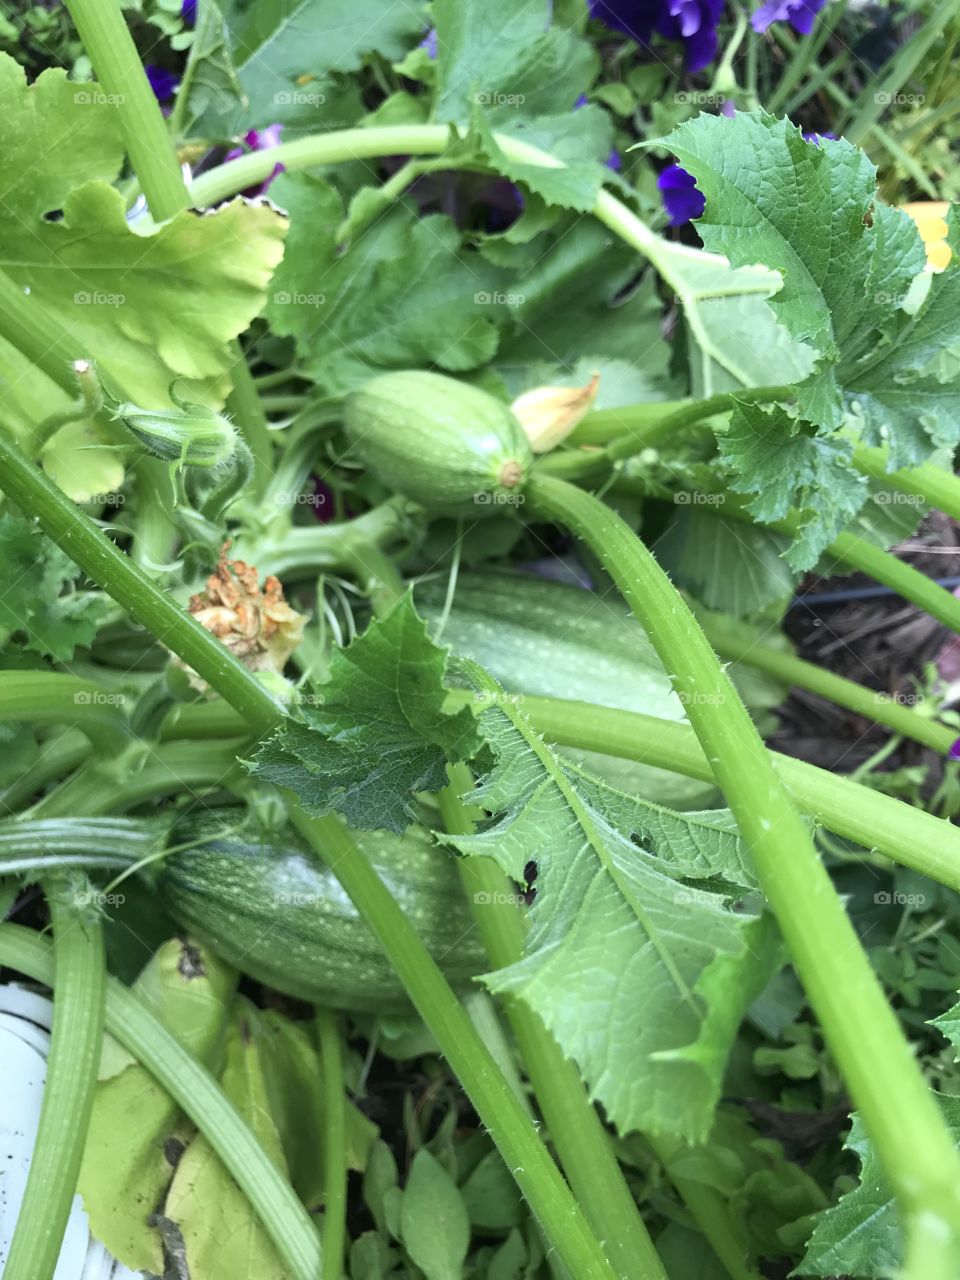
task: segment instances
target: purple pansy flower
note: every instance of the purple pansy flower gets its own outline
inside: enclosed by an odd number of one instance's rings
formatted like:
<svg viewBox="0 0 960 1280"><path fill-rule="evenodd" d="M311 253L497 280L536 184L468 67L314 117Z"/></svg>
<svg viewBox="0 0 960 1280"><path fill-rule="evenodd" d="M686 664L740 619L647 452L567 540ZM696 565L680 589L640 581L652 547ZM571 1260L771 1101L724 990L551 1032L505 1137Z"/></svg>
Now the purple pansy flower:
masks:
<svg viewBox="0 0 960 1280"><path fill-rule="evenodd" d="M432 60L437 58L437 41L438 39L437 30L434 26L427 33L418 47L424 49Z"/></svg>
<svg viewBox="0 0 960 1280"><path fill-rule="evenodd" d="M779 21L788 21L799 35L810 35L816 16L824 6L827 0L768 0L752 15L751 22L754 31L760 33L765 32L772 23Z"/></svg>
<svg viewBox="0 0 960 1280"><path fill-rule="evenodd" d="M156 98L162 103L168 102L173 96L180 83L179 77L166 69L153 64L146 64L145 69L148 80Z"/></svg>
<svg viewBox="0 0 960 1280"><path fill-rule="evenodd" d="M717 28L724 5L724 0L590 0L590 14L612 29L622 32L643 45L648 45L654 30L668 40L682 41L685 48L687 69L691 72L701 70L713 60L717 51Z"/></svg>
<svg viewBox="0 0 960 1280"><path fill-rule="evenodd" d="M667 214L670 226L680 226L702 215L705 207L705 197L696 187L695 178L678 164L671 164L661 172L658 178L658 185Z"/></svg>
<svg viewBox="0 0 960 1280"><path fill-rule="evenodd" d="M231 161L251 151L263 151L272 149L280 145L282 128L282 124L273 124L264 128L251 130L244 135L245 147L237 147L230 150L225 157L225 161ZM284 168L283 164L276 164L267 179L257 187L249 189L243 193L249 195L262 194L279 173L283 172Z"/></svg>
<svg viewBox="0 0 960 1280"><path fill-rule="evenodd" d="M184 23L189 26L194 26L196 21L196 13L198 0L183 0L181 8L181 18Z"/></svg>

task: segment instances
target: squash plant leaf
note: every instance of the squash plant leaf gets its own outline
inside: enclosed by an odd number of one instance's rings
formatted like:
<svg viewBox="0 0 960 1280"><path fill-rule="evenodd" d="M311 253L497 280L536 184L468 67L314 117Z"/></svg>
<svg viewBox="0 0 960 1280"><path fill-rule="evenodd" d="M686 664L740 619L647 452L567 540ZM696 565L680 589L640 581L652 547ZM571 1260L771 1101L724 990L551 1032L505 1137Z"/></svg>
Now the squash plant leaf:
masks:
<svg viewBox="0 0 960 1280"><path fill-rule="evenodd" d="M520 182L550 204L586 211L592 208L605 175L614 135L608 114L582 100L597 74L600 60L589 42L554 18L554 6L545 0L491 0L481 5L464 4L456 0L437 0L433 7L436 30L436 72L435 113L437 120L471 126L481 149L497 171L514 182ZM531 163L506 155L501 144L504 137L538 148L565 162L566 167Z"/></svg>
<svg viewBox="0 0 960 1280"><path fill-rule="evenodd" d="M706 248L725 254L736 267L760 263L781 273L784 287L770 298L770 307L796 340L810 345L818 355L816 370L797 388L800 421L780 415L766 432L765 456L783 475L773 508L800 497L824 516L810 523L806 540L792 551L796 569L809 568L837 528L857 512L857 492L847 461L851 443L843 438L822 449L817 437L846 425L857 429L865 440L889 447L891 470L925 460L932 447L960 441L960 384L948 356L960 345L960 274L954 269L932 278L924 273L925 257L919 233L907 215L878 201L874 169L862 151L841 140L805 141L798 127L760 112L727 117L705 115L680 126L662 142L695 177L707 203L697 227ZM725 450L746 492L762 492L768 483L755 466L759 453L743 446L758 420L748 430L740 416L738 446Z"/></svg>
<svg viewBox="0 0 960 1280"><path fill-rule="evenodd" d="M133 1269L163 1273L161 1240L150 1223L150 1210L161 1203L173 1171L165 1143L187 1125L175 1103L144 1067L133 1060L108 1037L78 1184L93 1234L120 1260ZM136 982L134 990L150 1009L190 1052L208 1065L214 1065L238 975L206 949L173 939L161 947Z"/></svg>
<svg viewBox="0 0 960 1280"><path fill-rule="evenodd" d="M893 1196L886 1184L875 1151L868 1138L858 1115L854 1115L851 1130L844 1146L856 1154L860 1162L860 1183L834 1205L815 1216L813 1232L807 1241L806 1253L794 1274L828 1277L847 1273L870 1280L889 1280L903 1273L903 1230ZM950 1042L960 1060L960 1004L956 1004L943 1014L928 1021ZM945 1121L960 1145L960 1096L937 1094L936 1098ZM960 1272L959 1255L953 1262Z"/></svg>
<svg viewBox="0 0 960 1280"><path fill-rule="evenodd" d="M353 0L348 9L335 0L257 0L257 4L231 7L232 58L247 102L245 107L220 121L223 137L276 123L313 130L322 127L322 110L328 97L334 96L331 74L359 71L366 57L376 55L389 60L399 60L425 27L425 4L415 2L398 5L391 0Z"/></svg>
<svg viewBox="0 0 960 1280"><path fill-rule="evenodd" d="M64 662L72 660L76 648L89 645L113 606L103 593L83 589L77 586L79 571L73 561L50 541L32 522L13 514L5 514L0 517L0 636L23 637L26 650Z"/></svg>
<svg viewBox="0 0 960 1280"><path fill-rule="evenodd" d="M65 333L75 358L92 358L108 373L111 392L150 406L168 405L168 385L177 378L212 380L211 393L226 396L231 358L228 342L244 331L263 305L271 273L282 255L285 220L275 209L237 200L205 216L186 210L160 226L140 229L129 222L123 195L107 183L117 175L122 158L114 105L97 85L68 82L60 70L45 71L31 87L15 62L0 54L0 110L16 151L8 156L0 216L5 289L12 285L27 301L39 326ZM45 376L6 343L0 349L0 372L6 385L34 388L40 408L26 414L30 425L64 405L51 402ZM26 395L13 405L23 409Z"/></svg>
<svg viewBox="0 0 960 1280"><path fill-rule="evenodd" d="M246 1195L229 1174L205 1136L198 1134L189 1144L178 1163L161 1214L176 1230L182 1243L189 1275L211 1280L287 1280L289 1274ZM225 1094L252 1129L260 1145L277 1167L287 1174L285 1155L271 1102L267 1073L261 1047L263 1013L244 1000L237 1000L226 1030L223 1073L219 1079Z"/></svg>
<svg viewBox="0 0 960 1280"><path fill-rule="evenodd" d="M302 175L281 175L271 187L271 197L289 211L291 222L286 255L273 280L268 314L276 333L293 337L308 369L325 388L339 392L362 382L376 370L435 364L447 371L469 370L488 361L496 352L503 309L495 303L504 275L487 261L460 251L460 235L451 219L440 215L419 219L405 205L392 208L340 253L337 233L345 213L339 196L326 180Z"/></svg>
<svg viewBox="0 0 960 1280"><path fill-rule="evenodd" d="M651 246L650 256L657 270L673 290L682 309L696 355L692 360L692 379L698 396L708 396L732 386L772 385L778 378L789 384L807 378L815 362L815 349L791 334L779 321L769 302L782 288L782 275L761 263L737 264L718 254L693 251L687 246L664 240Z"/></svg>
<svg viewBox="0 0 960 1280"><path fill-rule="evenodd" d="M828 543L854 519L868 496L868 482L851 464L849 442L809 433L779 405L768 408L741 402L734 411L729 428L720 441L720 455L733 469L732 490L757 495L747 509L759 522L772 523L787 516L793 507L805 514L805 522L784 553L787 563L799 572L813 565Z"/></svg>
<svg viewBox="0 0 960 1280"><path fill-rule="evenodd" d="M776 933L764 915L728 909L727 898L681 880L685 857L699 878L705 859L742 875L742 860L732 864L729 832L703 827L686 848L672 842L677 830L633 808L635 802L561 762L530 728L518 706L475 664L462 663L462 672L490 705L480 713L480 725L497 763L470 799L500 817L479 834L449 839L463 854L492 856L511 878L522 881L529 861L537 865L536 894L524 959L484 977L489 989L522 999L538 1013L570 1057L575 1058L591 1090L618 1129L672 1134L690 1141L703 1140L710 1129L727 1057L743 1012L769 976L780 952ZM671 858L649 851L670 844Z"/></svg>
<svg viewBox="0 0 960 1280"><path fill-rule="evenodd" d="M831 1277L849 1275L869 1280L891 1280L903 1274L903 1234L901 1222L893 1196L887 1186L874 1150L865 1133L859 1117L855 1115L845 1146L856 1154L861 1162L859 1185L839 1200L837 1204L815 1216L813 1233L807 1242L806 1253L793 1274L801 1276ZM955 1137L960 1143L960 1097L938 1095L937 1099L945 1120ZM960 1273L959 1255L953 1259L955 1270Z"/></svg>
<svg viewBox="0 0 960 1280"><path fill-rule="evenodd" d="M470 711L464 708L452 715L444 711L446 654L429 639L408 593L383 620L374 620L362 636L333 656L328 684L317 687L302 706L303 723L288 722L258 750L250 767L261 779L292 788L302 803L314 813L340 812L355 828L404 831L413 819L414 792L440 790L446 783L446 761L470 757L476 746L476 727Z"/></svg>

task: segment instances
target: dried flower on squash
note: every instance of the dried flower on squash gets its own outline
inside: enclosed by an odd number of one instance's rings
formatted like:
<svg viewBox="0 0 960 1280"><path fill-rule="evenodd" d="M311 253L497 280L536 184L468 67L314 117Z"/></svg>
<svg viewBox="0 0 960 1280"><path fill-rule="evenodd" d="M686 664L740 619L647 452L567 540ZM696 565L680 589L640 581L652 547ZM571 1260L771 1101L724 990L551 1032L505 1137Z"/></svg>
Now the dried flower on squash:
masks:
<svg viewBox="0 0 960 1280"><path fill-rule="evenodd" d="M193 596L189 603L189 611L203 627L212 633L246 666L254 672L281 674L290 656L300 643L306 619L286 602L281 584L275 576L267 576L261 590L257 569L243 561L227 559L228 543L224 547L216 570L208 579L204 591ZM190 668L184 668L189 672L191 684L202 692L209 688Z"/></svg>
<svg viewBox="0 0 960 1280"><path fill-rule="evenodd" d="M600 381L596 373L584 387L541 386L525 392L514 401L510 408L522 426L533 452L539 454L552 450L570 434L592 407L597 395Z"/></svg>

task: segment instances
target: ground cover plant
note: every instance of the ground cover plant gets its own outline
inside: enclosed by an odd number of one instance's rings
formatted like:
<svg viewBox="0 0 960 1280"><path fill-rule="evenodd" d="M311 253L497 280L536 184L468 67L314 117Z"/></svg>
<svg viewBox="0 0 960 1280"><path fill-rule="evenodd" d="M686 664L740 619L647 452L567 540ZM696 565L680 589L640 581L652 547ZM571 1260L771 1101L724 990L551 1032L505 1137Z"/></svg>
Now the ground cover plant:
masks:
<svg viewBox="0 0 960 1280"><path fill-rule="evenodd" d="M0 1036L4 1036L0 1269L6 1280L140 1275L171 1280L751 1279L797 1276L955 1280L960 1274L960 805L955 522L960 521L960 303L955 6L563 0L70 2L3 6L0 305Z"/></svg>

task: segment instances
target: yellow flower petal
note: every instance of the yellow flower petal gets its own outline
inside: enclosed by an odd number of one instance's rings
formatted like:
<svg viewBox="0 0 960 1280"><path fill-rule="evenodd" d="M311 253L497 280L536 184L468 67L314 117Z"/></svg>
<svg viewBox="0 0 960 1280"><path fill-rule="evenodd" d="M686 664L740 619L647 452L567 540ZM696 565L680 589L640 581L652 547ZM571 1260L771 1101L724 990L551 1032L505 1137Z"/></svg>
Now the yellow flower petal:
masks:
<svg viewBox="0 0 960 1280"><path fill-rule="evenodd" d="M544 453L553 449L569 435L593 405L599 388L599 375L594 375L585 387L544 386L535 388L523 394L513 402L511 409L523 428L534 454Z"/></svg>
<svg viewBox="0 0 960 1280"><path fill-rule="evenodd" d="M929 270L942 271L950 261L951 251L946 243L947 229L946 219L950 205L945 201L925 201L909 203L900 206L915 222L925 246Z"/></svg>

